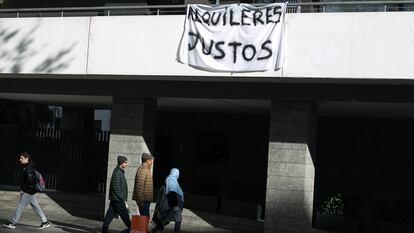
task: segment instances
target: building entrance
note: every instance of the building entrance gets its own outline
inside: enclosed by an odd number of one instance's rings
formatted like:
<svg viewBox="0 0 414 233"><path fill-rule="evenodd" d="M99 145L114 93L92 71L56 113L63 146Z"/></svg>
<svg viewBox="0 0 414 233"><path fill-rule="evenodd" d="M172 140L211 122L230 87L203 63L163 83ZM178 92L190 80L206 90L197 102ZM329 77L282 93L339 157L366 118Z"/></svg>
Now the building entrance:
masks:
<svg viewBox="0 0 414 233"><path fill-rule="evenodd" d="M234 111L227 109L201 109L194 111L194 109L164 109L161 101L160 109L157 113L157 121L155 146L156 162L154 166L154 181L156 187L160 187L172 167L180 168L180 183L185 193L187 193L186 206L228 214L241 215L245 217L262 218L262 211L265 202L267 163L269 118L267 111ZM254 211L239 211L228 205L232 203L254 207ZM211 205L203 206L203 200L213 200Z"/></svg>

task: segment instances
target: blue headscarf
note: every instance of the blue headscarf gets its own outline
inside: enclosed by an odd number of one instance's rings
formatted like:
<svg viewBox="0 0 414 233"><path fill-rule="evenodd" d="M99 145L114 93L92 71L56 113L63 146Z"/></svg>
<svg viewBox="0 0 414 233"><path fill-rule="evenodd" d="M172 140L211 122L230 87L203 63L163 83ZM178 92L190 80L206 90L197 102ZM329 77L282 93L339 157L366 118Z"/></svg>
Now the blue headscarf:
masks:
<svg viewBox="0 0 414 233"><path fill-rule="evenodd" d="M184 195L182 190L177 180L178 180L179 176L179 170L176 168L172 168L170 172L170 175L166 178L165 183L166 181L166 193L168 193L172 191L176 192L182 199L183 201L184 199Z"/></svg>

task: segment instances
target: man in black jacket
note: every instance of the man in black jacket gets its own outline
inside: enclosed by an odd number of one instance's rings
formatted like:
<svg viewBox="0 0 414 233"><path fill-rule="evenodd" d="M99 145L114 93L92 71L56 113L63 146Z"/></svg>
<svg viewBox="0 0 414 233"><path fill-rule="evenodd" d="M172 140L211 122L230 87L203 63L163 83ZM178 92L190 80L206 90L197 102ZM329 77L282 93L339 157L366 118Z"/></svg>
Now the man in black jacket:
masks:
<svg viewBox="0 0 414 233"><path fill-rule="evenodd" d="M110 183L109 196L110 204L107 212L105 216L103 225L102 229L102 233L107 233L110 224L114 218L115 214L119 214L124 223L129 229L131 224L126 204L128 192L127 184L124 173L128 165L128 161L126 157L122 156L118 156L117 161L118 165L113 171Z"/></svg>
<svg viewBox="0 0 414 233"><path fill-rule="evenodd" d="M36 188L36 184L37 182L35 169L33 167L33 162L31 161L30 154L26 152L19 153L19 160L22 166L22 173L20 183L20 190L21 196L19 201L16 207L16 211L10 222L6 224L3 224L4 227L9 228L16 228L16 224L20 218L25 208L29 203L36 214L40 217L42 222L38 229L43 229L51 226L44 214L41 208L38 203L35 195L37 191Z"/></svg>

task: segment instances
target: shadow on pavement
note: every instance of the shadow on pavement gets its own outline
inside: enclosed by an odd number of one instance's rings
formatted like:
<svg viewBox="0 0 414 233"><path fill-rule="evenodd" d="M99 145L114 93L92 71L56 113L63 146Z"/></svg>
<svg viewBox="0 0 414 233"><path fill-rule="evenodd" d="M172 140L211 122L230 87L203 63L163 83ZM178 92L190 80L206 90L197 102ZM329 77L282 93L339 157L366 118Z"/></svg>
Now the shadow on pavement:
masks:
<svg viewBox="0 0 414 233"><path fill-rule="evenodd" d="M38 200L46 215L54 226L46 232L72 232L76 233L81 232L100 232L100 228L102 224L104 209L104 195L82 194L63 192L47 192L38 196ZM189 209L185 209L183 219L184 217L182 233L189 233L211 232L220 233L229 232L246 233L254 233L263 232L265 222L252 219L237 217L210 212ZM8 222L14 212L19 195L18 191L2 191L0 197L0 218L1 224ZM27 230L14 232L29 232L33 230L37 231L37 217L30 209L31 215L26 217L30 222L23 218L17 226ZM9 230L1 227L0 232L9 232ZM173 229L165 229L165 233L173 232ZM124 229L118 226L117 229ZM153 207L150 212L153 213Z"/></svg>
<svg viewBox="0 0 414 233"><path fill-rule="evenodd" d="M98 227L94 226L95 227L87 227L78 225L70 224L62 222L56 221L52 221L53 227L59 229L60 229L65 232L75 233L96 232L100 232L102 228Z"/></svg>
<svg viewBox="0 0 414 233"><path fill-rule="evenodd" d="M46 214L49 213L59 213L63 210L72 216L84 218L101 221L104 215L105 203L105 194L87 193L82 194L82 193L63 191L53 191L47 190L45 193L37 194L37 199L40 205ZM5 203L9 206L8 209L12 209L14 210L19 198L19 186L10 186L0 185L0 191L5 191L2 193L6 196L0 196L0 205ZM1 209L5 206L0 206ZM10 202L14 202L11 205Z"/></svg>
<svg viewBox="0 0 414 233"><path fill-rule="evenodd" d="M40 225L40 221L39 219L39 224L29 224L24 221L20 221L16 224L16 228L15 229L11 229L3 227L4 222L5 223L7 223L11 220L10 219L2 218L0 218L0 232L19 232L17 233L26 232L38 232L43 231L45 230L40 230L36 228ZM11 215L10 217L12 217Z"/></svg>
<svg viewBox="0 0 414 233"><path fill-rule="evenodd" d="M243 218L225 215L196 210L190 210L200 218L208 223L215 228L226 229L224 230L234 231L242 233L256 233L263 232L264 228L264 221L258 221L253 219Z"/></svg>
<svg viewBox="0 0 414 233"><path fill-rule="evenodd" d="M105 205L105 195L99 194L83 194L64 192L48 192L45 194L63 209L71 215L77 217L85 218L90 219L101 221L103 217Z"/></svg>

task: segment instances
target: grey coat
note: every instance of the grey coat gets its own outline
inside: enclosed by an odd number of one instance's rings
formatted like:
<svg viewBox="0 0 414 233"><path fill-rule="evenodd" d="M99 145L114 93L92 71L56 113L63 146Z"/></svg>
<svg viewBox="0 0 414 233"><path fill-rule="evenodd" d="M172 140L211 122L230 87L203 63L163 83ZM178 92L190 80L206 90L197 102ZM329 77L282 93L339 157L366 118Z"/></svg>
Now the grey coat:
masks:
<svg viewBox="0 0 414 233"><path fill-rule="evenodd" d="M158 193L156 208L156 212L158 219L159 219L165 224L172 221L175 222L182 222L183 202L183 198L178 195L177 194L178 200L178 206L177 206L170 208L167 197L167 193L165 191L165 186L162 186Z"/></svg>

